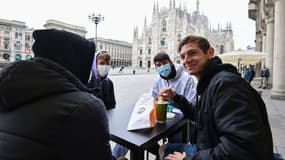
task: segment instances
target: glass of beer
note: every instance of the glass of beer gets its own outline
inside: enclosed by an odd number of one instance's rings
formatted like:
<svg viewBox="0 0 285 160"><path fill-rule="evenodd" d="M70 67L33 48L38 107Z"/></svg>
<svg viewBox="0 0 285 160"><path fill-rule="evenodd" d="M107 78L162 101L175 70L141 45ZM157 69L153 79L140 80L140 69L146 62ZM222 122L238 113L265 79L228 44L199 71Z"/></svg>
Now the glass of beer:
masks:
<svg viewBox="0 0 285 160"><path fill-rule="evenodd" d="M163 101L159 100L158 102L157 100L156 107L156 119L157 123L165 123L166 119L166 115L167 111L168 101Z"/></svg>

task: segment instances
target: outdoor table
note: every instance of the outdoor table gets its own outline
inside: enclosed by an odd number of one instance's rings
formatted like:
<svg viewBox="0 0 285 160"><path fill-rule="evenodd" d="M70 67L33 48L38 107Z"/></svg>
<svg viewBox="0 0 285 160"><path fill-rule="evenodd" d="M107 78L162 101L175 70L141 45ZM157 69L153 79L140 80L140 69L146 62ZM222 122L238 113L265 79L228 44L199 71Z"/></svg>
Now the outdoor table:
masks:
<svg viewBox="0 0 285 160"><path fill-rule="evenodd" d="M134 107L118 107L107 111L107 115L108 115L111 140L125 147L130 149L130 160L144 160L144 151L148 149L155 144L161 139L170 135L176 131L188 125L188 120L184 118L182 114L176 114L173 119L168 119L165 123L161 124L157 123L154 128L143 129L131 131L127 131L127 127L133 108ZM185 141L187 141L188 136L184 136L186 137ZM186 128L185 132L188 132ZM188 135L188 133L185 133L185 135Z"/></svg>

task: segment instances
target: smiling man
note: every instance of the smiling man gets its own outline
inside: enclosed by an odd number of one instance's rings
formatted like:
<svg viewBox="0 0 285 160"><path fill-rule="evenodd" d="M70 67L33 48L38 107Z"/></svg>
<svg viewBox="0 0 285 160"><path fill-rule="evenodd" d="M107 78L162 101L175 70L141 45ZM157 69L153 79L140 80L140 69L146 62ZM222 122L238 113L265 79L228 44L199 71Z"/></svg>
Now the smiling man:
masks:
<svg viewBox="0 0 285 160"><path fill-rule="evenodd" d="M198 36L189 36L182 40L178 47L184 67L189 74L196 76L198 80L197 93L197 101L195 106L187 101L183 96L169 88L162 89L159 94L172 101L179 107L186 117L195 122L195 131L193 136L197 145L197 149L188 149L193 146L187 144L178 146L175 144L170 144L163 146L166 160L180 160L185 159L190 160L194 159L205 160L213 159L226 160L253 160L251 159L266 160L273 159L273 148L271 131L268 120L266 108L262 99L255 89L252 88L240 75L235 67L230 64L223 64L219 58L214 56L214 50L206 39Z"/></svg>

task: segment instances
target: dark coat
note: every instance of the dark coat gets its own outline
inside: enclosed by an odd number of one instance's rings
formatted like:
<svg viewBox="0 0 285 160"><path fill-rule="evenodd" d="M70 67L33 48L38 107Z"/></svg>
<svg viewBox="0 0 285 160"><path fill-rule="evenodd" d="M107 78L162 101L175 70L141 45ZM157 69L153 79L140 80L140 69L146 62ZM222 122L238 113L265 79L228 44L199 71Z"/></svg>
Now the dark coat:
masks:
<svg viewBox="0 0 285 160"><path fill-rule="evenodd" d="M207 65L199 80L197 90L197 102L196 107L188 103L186 99L180 95L176 95L173 100L179 107L185 115L195 122L196 135L193 135L198 147L198 152L193 156L188 155L187 159L212 160L216 159L221 160L269 160L273 159L273 150L272 137L264 102L260 96L245 80L241 78L236 69L231 65L218 63L217 58L213 58ZM190 107L184 107L188 105Z"/></svg>
<svg viewBox="0 0 285 160"><path fill-rule="evenodd" d="M260 76L263 77L269 77L270 73L269 74L269 69L267 68L263 68L261 71Z"/></svg>
<svg viewBox="0 0 285 160"><path fill-rule="evenodd" d="M96 79L93 75L90 81L87 85L87 86L95 96L101 99L104 103L107 110L114 108L115 108L116 103L115 99L113 83L108 77L104 77L103 79Z"/></svg>
<svg viewBox="0 0 285 160"><path fill-rule="evenodd" d="M249 82L252 81L255 76L255 72L253 68L247 68L244 76L244 79Z"/></svg>
<svg viewBox="0 0 285 160"><path fill-rule="evenodd" d="M108 126L108 121L103 102L87 92L88 90L72 73L59 65L45 58L36 58L32 60L17 62L0 71L0 160L77 160L81 159L96 160L112 160L109 142L110 138Z"/></svg>

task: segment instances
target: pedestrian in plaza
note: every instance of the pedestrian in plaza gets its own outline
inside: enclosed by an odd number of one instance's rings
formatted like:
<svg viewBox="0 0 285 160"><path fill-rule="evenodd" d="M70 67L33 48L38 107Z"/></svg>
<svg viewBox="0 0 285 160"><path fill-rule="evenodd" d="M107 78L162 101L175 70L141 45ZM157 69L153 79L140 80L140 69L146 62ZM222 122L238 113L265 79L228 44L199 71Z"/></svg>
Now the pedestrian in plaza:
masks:
<svg viewBox="0 0 285 160"><path fill-rule="evenodd" d="M255 72L253 68L253 65L249 64L248 68L246 69L244 78L250 85L251 83L251 82L255 76Z"/></svg>
<svg viewBox="0 0 285 160"><path fill-rule="evenodd" d="M265 89L267 87L268 79L268 78L270 74L269 69L265 66L264 66L261 71L260 73L261 79L261 83L259 87L257 88L261 88Z"/></svg>
<svg viewBox="0 0 285 160"><path fill-rule="evenodd" d="M111 149L109 144L110 138L107 118L105 109L102 101L90 94L86 85L89 77L95 50L95 44L78 35L69 32L50 29L48 30L37 30L33 32L33 37L35 41L33 45L33 50L35 58L25 61L21 61L15 62L1 70L0 75L0 132L1 136L0 143L0 155L1 159L52 160L50 159L65 160L92 159L108 160L112 159Z"/></svg>
<svg viewBox="0 0 285 160"><path fill-rule="evenodd" d="M169 88L165 88L160 91L160 95L166 99L171 100L181 109L185 116L195 122L195 144L197 144L197 149L190 144L169 144L162 146L160 150L162 154L165 153L165 160L192 160L196 159L203 160L215 159L224 160L228 159L235 160L268 160L273 159L273 151L272 136L265 105L261 97L256 90L249 85L240 75L235 67L230 64L222 64L220 58L214 56L214 50L206 39L198 36L188 36L180 42L178 47L183 65L188 73L196 76L198 80L197 91L197 99L195 107L183 96Z"/></svg>
<svg viewBox="0 0 285 160"><path fill-rule="evenodd" d="M124 66L121 66L119 70L119 73L123 73Z"/></svg>
<svg viewBox="0 0 285 160"><path fill-rule="evenodd" d="M107 110L115 108L116 103L115 98L113 82L108 78L108 74L111 67L110 65L111 57L108 53L109 52L100 50L98 51L97 51L94 57L91 74L91 78L87 86L95 96L102 100Z"/></svg>

